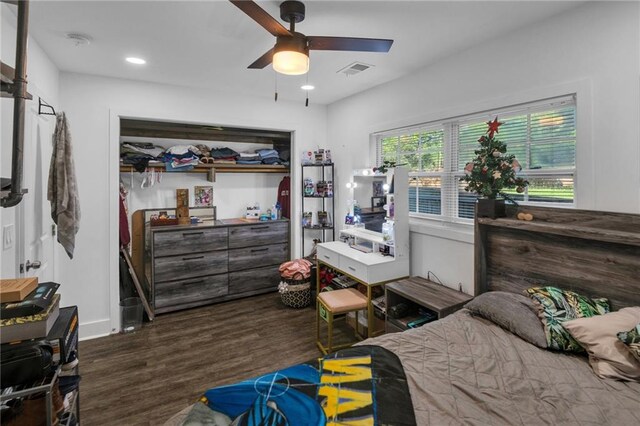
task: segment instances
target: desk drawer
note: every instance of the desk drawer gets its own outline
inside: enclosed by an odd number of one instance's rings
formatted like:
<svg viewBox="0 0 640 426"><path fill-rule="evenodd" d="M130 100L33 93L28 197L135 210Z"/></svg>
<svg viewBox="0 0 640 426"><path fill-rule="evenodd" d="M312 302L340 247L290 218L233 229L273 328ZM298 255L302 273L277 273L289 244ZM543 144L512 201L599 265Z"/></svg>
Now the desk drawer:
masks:
<svg viewBox="0 0 640 426"><path fill-rule="evenodd" d="M340 268L340 256L339 254L328 249L318 244L317 249L317 256L318 260L324 263L336 268Z"/></svg>
<svg viewBox="0 0 640 426"><path fill-rule="evenodd" d="M228 293L228 274L220 274L211 276L191 279L165 282L156 284L154 292L154 303L156 308L161 308L176 305L204 301L214 298L227 295Z"/></svg>
<svg viewBox="0 0 640 426"><path fill-rule="evenodd" d="M175 231L154 232L154 239L153 243L154 257L159 257L193 253L217 250L223 250L227 249L228 239L228 228L225 227L221 228L189 229Z"/></svg>
<svg viewBox="0 0 640 426"><path fill-rule="evenodd" d="M288 222L276 222L272 223L259 223L248 225L229 227L229 248L234 248L249 247L268 244L284 243L288 242Z"/></svg>
<svg viewBox="0 0 640 426"><path fill-rule="evenodd" d="M271 265L279 265L288 259L288 244L271 244L263 246L242 248L229 250L229 271L238 271Z"/></svg>
<svg viewBox="0 0 640 426"><path fill-rule="evenodd" d="M228 271L228 255L227 251L216 251L212 252L187 254L179 256L174 256L158 258L154 258L154 279L156 283L161 282L225 273Z"/></svg>
<svg viewBox="0 0 640 426"><path fill-rule="evenodd" d="M364 282L368 282L368 270L367 266L348 257L341 254L340 259L340 265L339 269L348 274Z"/></svg>

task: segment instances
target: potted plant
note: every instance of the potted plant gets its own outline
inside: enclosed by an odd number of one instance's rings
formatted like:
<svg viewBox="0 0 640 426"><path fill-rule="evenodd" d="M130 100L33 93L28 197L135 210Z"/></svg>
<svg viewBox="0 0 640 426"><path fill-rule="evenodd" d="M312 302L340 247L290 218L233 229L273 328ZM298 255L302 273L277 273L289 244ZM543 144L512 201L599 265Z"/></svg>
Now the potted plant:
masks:
<svg viewBox="0 0 640 426"><path fill-rule="evenodd" d="M477 216L482 217L489 217L493 218L505 216L505 198L515 204L515 201L504 192L505 189L516 188L516 192L523 193L529 182L515 174L522 169L514 154L507 154L507 145L496 138L499 126L503 124L496 118L492 121L487 122L488 128L487 133L479 138L480 147L475 152L476 158L466 164L465 171L467 175L460 180L466 182L465 191L478 193L479 197L477 203Z"/></svg>

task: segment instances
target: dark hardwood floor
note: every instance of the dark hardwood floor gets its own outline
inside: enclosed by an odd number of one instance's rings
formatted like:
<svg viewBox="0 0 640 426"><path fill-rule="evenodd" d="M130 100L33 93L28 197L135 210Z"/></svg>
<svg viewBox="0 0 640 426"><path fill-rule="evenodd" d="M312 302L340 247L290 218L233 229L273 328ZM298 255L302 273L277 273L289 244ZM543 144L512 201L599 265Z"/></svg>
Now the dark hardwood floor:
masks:
<svg viewBox="0 0 640 426"><path fill-rule="evenodd" d="M80 342L81 400L81 424L86 425L158 425L195 401L208 388L249 378L320 356L315 344L315 312L314 308L294 309L282 305L278 292L269 294L157 316L155 322L145 324L141 330L128 335L117 335Z"/></svg>

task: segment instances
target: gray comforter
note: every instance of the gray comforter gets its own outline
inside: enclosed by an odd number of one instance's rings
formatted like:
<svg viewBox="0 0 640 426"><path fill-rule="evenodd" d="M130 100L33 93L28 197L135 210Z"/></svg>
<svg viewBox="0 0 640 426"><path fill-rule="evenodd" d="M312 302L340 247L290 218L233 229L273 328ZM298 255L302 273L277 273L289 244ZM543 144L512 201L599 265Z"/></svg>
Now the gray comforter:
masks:
<svg viewBox="0 0 640 426"><path fill-rule="evenodd" d="M539 349L487 320L472 316L468 310L461 310L455 314L429 325L402 333L388 334L362 342L382 346L396 353L402 362L407 377L418 424L427 425L467 424L486 425L517 424L528 425L549 424L640 425L640 383L599 379L591 370L586 357L570 355Z"/></svg>

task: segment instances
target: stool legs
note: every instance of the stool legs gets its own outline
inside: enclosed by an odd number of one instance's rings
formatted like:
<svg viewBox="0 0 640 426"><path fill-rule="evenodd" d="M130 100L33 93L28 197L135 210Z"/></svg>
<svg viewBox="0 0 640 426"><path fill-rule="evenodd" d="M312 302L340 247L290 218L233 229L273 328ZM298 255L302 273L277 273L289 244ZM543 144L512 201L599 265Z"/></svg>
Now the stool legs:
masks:
<svg viewBox="0 0 640 426"><path fill-rule="evenodd" d="M327 352L330 353L332 352L333 334L333 322L334 318L333 316L333 312L327 310L328 324L328 343Z"/></svg>
<svg viewBox="0 0 640 426"><path fill-rule="evenodd" d="M319 300L316 300L316 341L319 346L320 344L320 322L321 318L320 317L320 304Z"/></svg>
<svg viewBox="0 0 640 426"><path fill-rule="evenodd" d="M334 345L334 313L318 299L316 301L316 343L320 351L325 355L336 350L352 346L353 343L347 344ZM327 326L327 346L325 346L321 340L321 323L323 320L321 317L321 310L325 311ZM356 322L355 333L357 340L361 340L361 336L357 329L359 323L358 320L358 311L354 311Z"/></svg>

